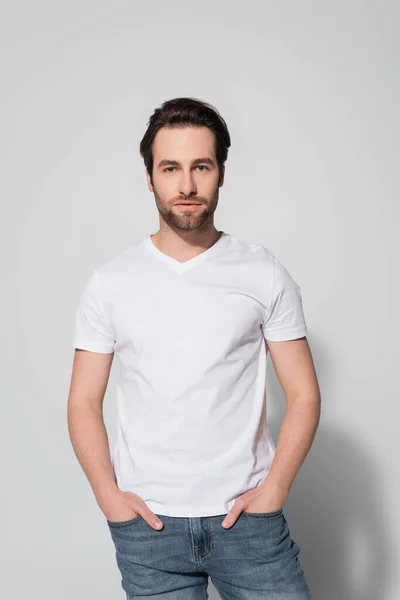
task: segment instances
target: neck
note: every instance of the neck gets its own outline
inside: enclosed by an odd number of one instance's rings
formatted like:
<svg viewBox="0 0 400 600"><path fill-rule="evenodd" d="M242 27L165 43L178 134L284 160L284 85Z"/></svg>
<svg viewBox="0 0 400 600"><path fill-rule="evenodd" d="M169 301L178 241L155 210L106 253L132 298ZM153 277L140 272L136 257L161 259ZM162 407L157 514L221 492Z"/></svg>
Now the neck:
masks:
<svg viewBox="0 0 400 600"><path fill-rule="evenodd" d="M160 225L160 229L155 233L151 235L151 240L156 247L162 252L179 261L184 261L193 258L216 243L223 233L219 231L213 225L204 230L199 229L188 231L176 231L166 226Z"/></svg>

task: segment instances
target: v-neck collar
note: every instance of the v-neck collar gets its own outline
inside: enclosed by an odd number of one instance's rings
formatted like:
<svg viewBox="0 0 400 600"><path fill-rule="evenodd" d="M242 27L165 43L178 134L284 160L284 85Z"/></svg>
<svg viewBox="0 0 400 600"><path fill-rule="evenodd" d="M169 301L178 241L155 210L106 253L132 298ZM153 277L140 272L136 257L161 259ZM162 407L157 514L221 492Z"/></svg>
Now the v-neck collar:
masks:
<svg viewBox="0 0 400 600"><path fill-rule="evenodd" d="M146 248L156 257L164 262L176 271L183 272L189 269L215 254L219 251L226 242L229 236L230 235L221 230L221 235L213 245L191 259L181 262L164 253L156 247L151 238L152 234L146 236L143 241Z"/></svg>

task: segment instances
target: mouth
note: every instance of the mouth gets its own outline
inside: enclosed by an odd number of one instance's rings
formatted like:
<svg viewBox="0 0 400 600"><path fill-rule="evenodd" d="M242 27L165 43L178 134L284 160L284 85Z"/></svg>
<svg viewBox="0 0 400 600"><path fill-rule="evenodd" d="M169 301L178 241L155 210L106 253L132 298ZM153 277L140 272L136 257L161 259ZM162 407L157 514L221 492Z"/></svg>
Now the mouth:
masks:
<svg viewBox="0 0 400 600"><path fill-rule="evenodd" d="M202 205L199 203L178 203L174 206L177 206L182 209L183 208L191 209L195 209L197 207Z"/></svg>

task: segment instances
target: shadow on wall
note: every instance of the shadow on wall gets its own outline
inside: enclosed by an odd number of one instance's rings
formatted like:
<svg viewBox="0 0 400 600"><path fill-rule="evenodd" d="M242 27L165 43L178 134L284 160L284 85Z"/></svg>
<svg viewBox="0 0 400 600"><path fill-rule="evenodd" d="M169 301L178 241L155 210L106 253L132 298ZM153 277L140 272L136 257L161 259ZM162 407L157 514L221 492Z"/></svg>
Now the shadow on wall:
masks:
<svg viewBox="0 0 400 600"><path fill-rule="evenodd" d="M323 420L324 400L322 396L322 415L314 442L294 482L284 507L284 511L292 537L301 548L299 557L313 600L383 600L388 597L391 577L394 572L391 523L388 517L379 468L373 456L366 454L365 449L347 434L326 425ZM273 406L280 412L267 420L275 445L285 410L285 400L275 373L267 381L267 411Z"/></svg>

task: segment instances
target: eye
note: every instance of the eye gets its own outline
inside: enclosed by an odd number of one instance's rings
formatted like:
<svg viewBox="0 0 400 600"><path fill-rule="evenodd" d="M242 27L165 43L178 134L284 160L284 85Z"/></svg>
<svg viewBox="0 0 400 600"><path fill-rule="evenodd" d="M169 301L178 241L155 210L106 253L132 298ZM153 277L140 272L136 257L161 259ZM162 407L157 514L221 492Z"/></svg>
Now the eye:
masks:
<svg viewBox="0 0 400 600"><path fill-rule="evenodd" d="M168 170L170 169L174 169L177 167L168 167L164 169L164 172L172 172Z"/></svg>
<svg viewBox="0 0 400 600"><path fill-rule="evenodd" d="M204 170L209 170L209 168L205 165L198 165L197 168L206 169ZM201 172L203 172L202 170Z"/></svg>

